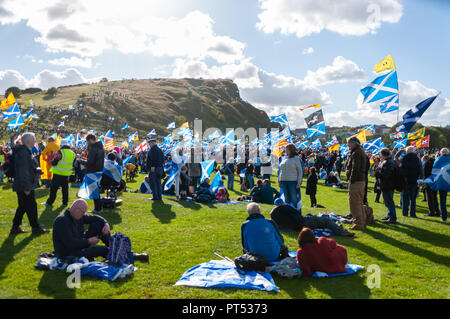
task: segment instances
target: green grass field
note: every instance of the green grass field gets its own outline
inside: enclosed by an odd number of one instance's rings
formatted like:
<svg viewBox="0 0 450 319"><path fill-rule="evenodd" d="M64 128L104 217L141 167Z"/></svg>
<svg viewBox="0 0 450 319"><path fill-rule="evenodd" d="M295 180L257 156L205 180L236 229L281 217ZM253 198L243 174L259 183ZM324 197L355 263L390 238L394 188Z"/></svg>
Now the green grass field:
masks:
<svg viewBox="0 0 450 319"><path fill-rule="evenodd" d="M150 259L149 264L137 262L138 271L131 277L111 282L83 277L80 290L66 288L67 273L60 271L40 271L33 268L39 253L53 251L51 235L34 236L29 233L12 237L8 236L17 203L16 197L9 184L0 184L0 298L223 298L445 298L450 298L450 225L436 218L426 216L427 209L421 195L417 202L417 219L402 217L400 209L397 209L398 225L384 225L378 220L386 215L384 204L374 204L373 181L369 186L369 202L378 221L363 233L357 232L355 239L336 237L338 243L346 246L350 262L366 266L377 264L381 270L381 288L368 289L367 278L370 274L365 270L354 275L329 279L314 279L302 278L291 280L274 277L276 284L281 288L279 293L231 289L207 289L173 286L183 272L197 264L218 258L211 253L210 249L220 249L222 253L232 258L241 254L240 225L247 216L244 205L206 205L177 201L171 197L164 197L164 203L152 203L145 194L122 193L123 205L116 210L105 210L102 214L110 223L113 232L125 233L131 238L134 252L148 252ZM317 199L326 209L313 209L308 207L310 203L302 191L304 208L303 214L331 211L337 214L348 214L347 191L325 187L320 180ZM39 205L39 220L46 227L51 228L54 218L63 211L60 192L53 209ZM297 250L296 233L282 233L290 250ZM36 193L38 204L45 201L49 190L39 189ZM144 176L140 174L135 183L127 184L130 190L136 190ZM272 206L262 205L263 214L268 218ZM75 199L77 189L71 187L71 200ZM24 217L24 227L30 231L28 220ZM230 192L234 199L241 192ZM394 200L399 204L399 197L397 193ZM89 206L94 208L91 200Z"/></svg>

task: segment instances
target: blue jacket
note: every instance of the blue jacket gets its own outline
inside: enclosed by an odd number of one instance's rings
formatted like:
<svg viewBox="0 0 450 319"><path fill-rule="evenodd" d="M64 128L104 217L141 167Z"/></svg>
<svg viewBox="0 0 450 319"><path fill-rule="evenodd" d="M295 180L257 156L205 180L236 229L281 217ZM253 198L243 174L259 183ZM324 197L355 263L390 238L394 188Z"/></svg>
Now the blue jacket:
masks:
<svg viewBox="0 0 450 319"><path fill-rule="evenodd" d="M160 167L162 168L164 164L164 155L162 151L159 147L155 145L155 146L151 148L148 152L147 157L147 169L149 172L152 167Z"/></svg>
<svg viewBox="0 0 450 319"><path fill-rule="evenodd" d="M251 214L241 226L241 239L243 248L248 252L260 255L266 258L269 262L277 260L280 254L281 247L284 246L284 241L282 236L279 231L278 226L272 221L265 218L260 214Z"/></svg>

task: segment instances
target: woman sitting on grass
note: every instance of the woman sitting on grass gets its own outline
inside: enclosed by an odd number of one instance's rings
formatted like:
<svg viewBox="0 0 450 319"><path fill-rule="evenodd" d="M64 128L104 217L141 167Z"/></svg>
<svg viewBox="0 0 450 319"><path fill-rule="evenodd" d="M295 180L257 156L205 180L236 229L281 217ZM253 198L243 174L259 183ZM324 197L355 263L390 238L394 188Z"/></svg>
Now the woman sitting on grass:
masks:
<svg viewBox="0 0 450 319"><path fill-rule="evenodd" d="M225 203L229 201L230 201L229 193L225 187L220 187L215 195L216 199L217 202L221 203Z"/></svg>
<svg viewBox="0 0 450 319"><path fill-rule="evenodd" d="M345 266L347 263L347 252L345 247L337 244L334 239L324 237L316 238L312 230L308 228L303 228L299 235L298 240L299 248L297 252L297 260L300 268L304 275L310 277L314 272L335 273L342 273L346 272Z"/></svg>

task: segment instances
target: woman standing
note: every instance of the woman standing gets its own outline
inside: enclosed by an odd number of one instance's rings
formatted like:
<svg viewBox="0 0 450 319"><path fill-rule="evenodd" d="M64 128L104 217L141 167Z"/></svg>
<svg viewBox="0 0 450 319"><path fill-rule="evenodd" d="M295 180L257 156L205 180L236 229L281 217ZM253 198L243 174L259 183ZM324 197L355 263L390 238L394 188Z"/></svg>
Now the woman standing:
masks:
<svg viewBox="0 0 450 319"><path fill-rule="evenodd" d="M284 195L286 204L294 203L295 208L302 197L298 196L297 192L300 188L303 176L303 171L300 159L297 155L295 145L293 144L288 144L286 147L286 153L287 157L283 159L280 164L278 180L279 185L283 190Z"/></svg>

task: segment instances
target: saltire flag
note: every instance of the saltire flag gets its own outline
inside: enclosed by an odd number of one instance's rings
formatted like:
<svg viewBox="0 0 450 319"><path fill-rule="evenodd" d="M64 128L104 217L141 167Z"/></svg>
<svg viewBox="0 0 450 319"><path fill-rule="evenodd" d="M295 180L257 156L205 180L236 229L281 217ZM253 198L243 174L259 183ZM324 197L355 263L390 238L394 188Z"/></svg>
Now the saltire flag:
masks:
<svg viewBox="0 0 450 319"><path fill-rule="evenodd" d="M177 177L180 173L180 170L177 165L171 165L170 169L170 174L164 186L164 190L166 191L170 189L175 181Z"/></svg>
<svg viewBox="0 0 450 319"><path fill-rule="evenodd" d="M135 134L130 134L128 137L128 142L130 143L136 141L140 140L139 139L138 136L138 132L133 133Z"/></svg>
<svg viewBox="0 0 450 319"><path fill-rule="evenodd" d="M311 144L311 148L315 149L316 148L321 148L322 146L322 145L319 139L317 139Z"/></svg>
<svg viewBox="0 0 450 319"><path fill-rule="evenodd" d="M30 123L33 118L33 109L30 110L30 111L25 114L24 119L24 123L26 124Z"/></svg>
<svg viewBox="0 0 450 319"><path fill-rule="evenodd" d="M15 129L19 129L24 125L24 121L20 113L19 112L19 116L18 114L17 117L10 122L8 123L8 127L10 131L11 131Z"/></svg>
<svg viewBox="0 0 450 319"><path fill-rule="evenodd" d="M171 122L173 123L168 124L167 129L175 129L176 125L175 122Z"/></svg>
<svg viewBox="0 0 450 319"><path fill-rule="evenodd" d="M75 139L73 135L71 134L69 135L65 138L61 140L67 141L67 143L71 146L73 146L75 141Z"/></svg>
<svg viewBox="0 0 450 319"><path fill-rule="evenodd" d="M122 130L130 129L129 128L129 126L126 122L122 128Z"/></svg>
<svg viewBox="0 0 450 319"><path fill-rule="evenodd" d="M131 161L132 157L131 155L127 157L123 160L122 164L122 168L124 167Z"/></svg>
<svg viewBox="0 0 450 319"><path fill-rule="evenodd" d="M391 112L396 111L399 109L399 94L395 94L397 95L394 95L390 98L385 101L380 103L380 113L384 114L387 113Z"/></svg>
<svg viewBox="0 0 450 319"><path fill-rule="evenodd" d="M16 102L15 98L12 92L10 92L10 93L7 98L7 99L1 101L1 109L5 109L9 108L15 104Z"/></svg>
<svg viewBox="0 0 450 319"><path fill-rule="evenodd" d="M308 147L309 142L307 139L306 141L302 141L297 143L296 146L298 148L304 148Z"/></svg>
<svg viewBox="0 0 450 319"><path fill-rule="evenodd" d="M201 184L206 178L210 178L209 177L212 172L214 168L214 166L215 160L209 160L211 161L207 161L201 162L202 175L201 176Z"/></svg>
<svg viewBox="0 0 450 319"><path fill-rule="evenodd" d="M424 180L424 183L428 184L431 189L435 191L441 190L442 191L450 191L450 156L445 155L437 158L433 165L432 172L431 176Z"/></svg>
<svg viewBox="0 0 450 319"><path fill-rule="evenodd" d="M120 166L117 162L109 160L110 159L105 159L104 163L103 174L104 174L109 177L113 180L118 183L121 181L123 172L122 166Z"/></svg>
<svg viewBox="0 0 450 319"><path fill-rule="evenodd" d="M382 140L380 136L379 138L372 140L366 142L361 145L368 151L376 151L380 149L381 148Z"/></svg>
<svg viewBox="0 0 450 319"><path fill-rule="evenodd" d="M411 133L408 133L407 138L410 140L414 140L422 138L425 136L425 127L423 128Z"/></svg>
<svg viewBox="0 0 450 319"><path fill-rule="evenodd" d="M78 193L78 197L84 199L99 199L100 197L99 191L99 187L103 172L96 172L94 173L89 173L85 175L83 182Z"/></svg>
<svg viewBox="0 0 450 319"><path fill-rule="evenodd" d="M104 136L108 138L114 138L114 131L108 130L109 131L105 133Z"/></svg>
<svg viewBox="0 0 450 319"><path fill-rule="evenodd" d="M394 95L399 93L398 90L398 83L397 74L395 70L393 70L377 78L361 90L360 91L364 97L363 104L370 103L378 101L384 102L390 98Z"/></svg>
<svg viewBox="0 0 450 319"><path fill-rule="evenodd" d="M410 142L411 147L412 146L415 146L417 148L428 148L429 146L430 135L428 135L418 140Z"/></svg>
<svg viewBox="0 0 450 319"><path fill-rule="evenodd" d="M434 101L437 97L439 95L436 95L436 96L428 98L429 99L424 100L418 104L413 108L406 112L403 117L403 120L397 128L397 131L402 132L409 132L414 125Z"/></svg>
<svg viewBox="0 0 450 319"><path fill-rule="evenodd" d="M389 55L380 62L374 66L374 70L378 73L383 71L388 70L396 69L396 67L393 59L390 53Z"/></svg>
<svg viewBox="0 0 450 319"><path fill-rule="evenodd" d="M402 149L406 147L407 139L401 139L403 140L398 140L393 142L393 148L396 149L394 148Z"/></svg>
<svg viewBox="0 0 450 319"><path fill-rule="evenodd" d="M223 182L222 177L219 171L218 170L213 180L209 189L213 194L217 193L217 192L220 187L224 187L224 186Z"/></svg>
<svg viewBox="0 0 450 319"><path fill-rule="evenodd" d="M306 133L309 139L310 138L316 136L324 135L326 131L325 128L325 122L323 122L311 127L306 130Z"/></svg>
<svg viewBox="0 0 450 319"><path fill-rule="evenodd" d="M341 144L339 148L339 150L344 157L346 157L346 154L350 151L348 145L344 144Z"/></svg>
<svg viewBox="0 0 450 319"><path fill-rule="evenodd" d="M154 128L153 130L146 135L149 137L151 137L156 135L156 132Z"/></svg>
<svg viewBox="0 0 450 319"><path fill-rule="evenodd" d="M274 146L272 153L276 155L279 159L282 155L283 151L289 143L288 141L288 137L285 137L277 142Z"/></svg>
<svg viewBox="0 0 450 319"><path fill-rule="evenodd" d="M281 114L277 116L271 116L270 119L271 122L276 122L285 125L289 125L286 114Z"/></svg>
<svg viewBox="0 0 450 319"><path fill-rule="evenodd" d="M84 146L83 145L85 141L86 140L82 139L80 135L79 134L78 132L75 142L75 146L78 147Z"/></svg>
<svg viewBox="0 0 450 319"><path fill-rule="evenodd" d="M299 111L303 111L307 109L314 108L318 108L322 106L319 104L314 104L309 106L303 107L298 108L301 110Z"/></svg>
<svg viewBox="0 0 450 319"><path fill-rule="evenodd" d="M375 134L374 127L374 125L369 125L365 127L365 130L366 136L371 136Z"/></svg>
<svg viewBox="0 0 450 319"><path fill-rule="evenodd" d="M221 143L226 146L233 145L236 143L234 133L234 129L232 129L227 132L224 137L224 141Z"/></svg>
<svg viewBox="0 0 450 319"><path fill-rule="evenodd" d="M216 131L208 136L208 139L211 140L218 138L221 136L219 132L216 130Z"/></svg>
<svg viewBox="0 0 450 319"><path fill-rule="evenodd" d="M337 144L338 144L340 143L336 140L338 139L333 138L333 139L328 141L327 143L326 141L325 147L329 147L333 146Z"/></svg>
<svg viewBox="0 0 450 319"><path fill-rule="evenodd" d="M326 180L327 178L327 173L325 169L321 169L319 173L319 179L322 180Z"/></svg>
<svg viewBox="0 0 450 319"><path fill-rule="evenodd" d="M279 139L283 139L287 138L287 142L290 143L292 142L291 132L289 128L290 127L286 127L283 131L281 131L279 138Z"/></svg>
<svg viewBox="0 0 450 319"><path fill-rule="evenodd" d="M20 114L20 112L19 107L17 103L16 103L12 106L6 111L1 114L3 114L3 118L4 120L9 119L15 117Z"/></svg>
<svg viewBox="0 0 450 319"><path fill-rule="evenodd" d="M320 123L324 122L324 118L323 115L322 110L319 110L315 112L306 117L305 116L305 121L308 128L313 128L311 127L315 126Z"/></svg>

